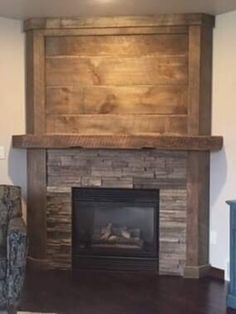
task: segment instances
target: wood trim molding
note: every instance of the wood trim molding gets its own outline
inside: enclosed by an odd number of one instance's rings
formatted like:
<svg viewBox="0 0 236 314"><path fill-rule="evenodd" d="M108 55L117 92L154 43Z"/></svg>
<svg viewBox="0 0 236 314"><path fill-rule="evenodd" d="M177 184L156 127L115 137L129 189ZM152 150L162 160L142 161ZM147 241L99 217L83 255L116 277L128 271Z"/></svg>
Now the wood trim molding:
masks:
<svg viewBox="0 0 236 314"><path fill-rule="evenodd" d="M113 27L107 28L93 28L95 29L87 28L62 29L47 29L43 30L45 36L93 36L116 35L125 35L156 34L188 34L188 26L155 26L153 27L135 27L117 28Z"/></svg>
<svg viewBox="0 0 236 314"><path fill-rule="evenodd" d="M187 232L186 263L186 269L189 269L208 264L209 254L209 188L210 156L209 152L188 152L187 181Z"/></svg>
<svg viewBox="0 0 236 314"><path fill-rule="evenodd" d="M189 89L188 134L191 135L207 135L211 134L211 101L212 79L212 28L204 26L190 26L189 29Z"/></svg>
<svg viewBox="0 0 236 314"><path fill-rule="evenodd" d="M45 65L45 50L44 35L42 31L31 32L26 33L26 57L27 61L26 70L27 74L26 75L27 82L26 95L26 110L27 120L26 118L27 126L27 133L33 133L40 134L45 133Z"/></svg>
<svg viewBox="0 0 236 314"><path fill-rule="evenodd" d="M27 259L27 266L26 264L27 270L32 271L44 271L49 269L48 264L48 260L46 259L42 259L34 258L30 256L28 256Z"/></svg>
<svg viewBox="0 0 236 314"><path fill-rule="evenodd" d="M200 97L200 53L201 45L200 47L201 42L200 38L201 28L197 26L193 26L189 28L189 86L188 90L189 94L188 93L189 98L188 115L188 135L199 135L199 115L200 107L199 109Z"/></svg>
<svg viewBox="0 0 236 314"><path fill-rule="evenodd" d="M77 134L71 135L62 134L52 135L31 135L17 135L13 136L13 147L26 149L33 148L87 148L119 149L141 149L145 148L167 150L203 151L212 151L221 150L223 143L223 138L220 136L168 136L146 135L135 135L131 136L121 135L81 135Z"/></svg>
<svg viewBox="0 0 236 314"><path fill-rule="evenodd" d="M204 277L208 276L208 275L210 271L210 265L206 264L207 265L193 266L186 266L184 270L184 278L198 279Z"/></svg>
<svg viewBox="0 0 236 314"><path fill-rule="evenodd" d="M225 281L225 271L222 269L216 268L211 266L209 272L208 276L213 279L224 281Z"/></svg>
<svg viewBox="0 0 236 314"><path fill-rule="evenodd" d="M46 150L40 149L34 150L28 150L27 154L28 174L28 191L27 214L27 226L29 238L29 256L40 259L44 259L46 255L46 237L47 239L46 230Z"/></svg>
<svg viewBox="0 0 236 314"><path fill-rule="evenodd" d="M86 28L99 28L122 27L153 27L157 26L184 25L208 25L214 28L215 21L215 17L210 15L204 14L174 14L170 15L134 16L105 17L89 17L67 18L35 18L27 19L24 23L24 30L27 31L35 29L63 29Z"/></svg>
<svg viewBox="0 0 236 314"><path fill-rule="evenodd" d="M225 280L224 274L224 270L213 267L209 265L202 265L204 266L194 267L185 267L184 272L184 277L186 278L190 278L197 279L202 277L206 277L206 276L213 279L223 281Z"/></svg>

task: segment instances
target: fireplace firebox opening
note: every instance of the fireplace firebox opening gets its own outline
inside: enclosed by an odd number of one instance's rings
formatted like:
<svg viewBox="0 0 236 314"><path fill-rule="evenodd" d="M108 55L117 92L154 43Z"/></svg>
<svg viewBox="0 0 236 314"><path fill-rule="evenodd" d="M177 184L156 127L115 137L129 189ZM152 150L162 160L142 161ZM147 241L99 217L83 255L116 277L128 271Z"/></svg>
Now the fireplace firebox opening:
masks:
<svg viewBox="0 0 236 314"><path fill-rule="evenodd" d="M120 270L149 270L157 272L158 268L159 219L159 190L100 188L72 188L72 269L97 269Z"/></svg>

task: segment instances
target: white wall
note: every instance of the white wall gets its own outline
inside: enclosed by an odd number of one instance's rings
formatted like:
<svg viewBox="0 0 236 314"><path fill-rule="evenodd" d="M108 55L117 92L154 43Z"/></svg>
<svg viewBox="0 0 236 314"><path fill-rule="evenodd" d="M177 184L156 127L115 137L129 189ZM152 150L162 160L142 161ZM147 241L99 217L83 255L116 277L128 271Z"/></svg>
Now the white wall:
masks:
<svg viewBox="0 0 236 314"><path fill-rule="evenodd" d="M24 61L24 34L22 30L22 24L20 21L2 18L0 18L0 41L1 45L0 54L0 134L0 146L3 146L5 150L5 159L0 159L0 184L13 184L20 185L23 190L23 196L25 196L26 184L26 155L24 151L11 149L11 136L14 134L21 134L25 133L25 109L24 100L25 96Z"/></svg>
<svg viewBox="0 0 236 314"><path fill-rule="evenodd" d="M210 223L211 236L210 247L210 261L213 266L226 269L226 277L228 280L229 262L229 208L225 201L231 199L236 199L236 11L224 14L217 16L216 21L216 27L214 32L213 67L213 113L212 120L213 124L212 133L215 135L224 135L224 150L220 152L211 154L211 200Z"/></svg>

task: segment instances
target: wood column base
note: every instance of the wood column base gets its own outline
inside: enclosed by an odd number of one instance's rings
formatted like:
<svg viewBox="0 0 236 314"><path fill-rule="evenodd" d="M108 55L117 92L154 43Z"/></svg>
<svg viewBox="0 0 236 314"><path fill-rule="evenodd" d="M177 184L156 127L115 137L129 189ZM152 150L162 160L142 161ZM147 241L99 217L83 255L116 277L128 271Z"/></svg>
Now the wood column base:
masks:
<svg viewBox="0 0 236 314"><path fill-rule="evenodd" d="M198 279L209 275L210 270L210 266L208 263L207 265L193 266L186 266L184 269L184 276L182 277L187 278Z"/></svg>
<svg viewBox="0 0 236 314"><path fill-rule="evenodd" d="M30 256L28 256L27 259L27 269L35 271L48 270L49 268L48 266L49 264L47 259L42 259L34 258Z"/></svg>

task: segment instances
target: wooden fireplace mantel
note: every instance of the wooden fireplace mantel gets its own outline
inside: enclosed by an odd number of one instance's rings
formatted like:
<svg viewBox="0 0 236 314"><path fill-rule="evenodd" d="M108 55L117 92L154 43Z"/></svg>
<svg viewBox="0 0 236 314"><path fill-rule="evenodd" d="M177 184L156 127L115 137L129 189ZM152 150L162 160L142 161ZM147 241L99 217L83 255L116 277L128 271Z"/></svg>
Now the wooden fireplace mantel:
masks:
<svg viewBox="0 0 236 314"><path fill-rule="evenodd" d="M73 148L104 149L144 149L146 148L164 150L173 150L196 151L216 151L221 149L223 144L223 136L179 136L157 135L96 135L66 134L44 135L26 134L28 135L17 135L13 136L13 148L32 149L40 148L47 149L53 149L58 148L62 149Z"/></svg>

